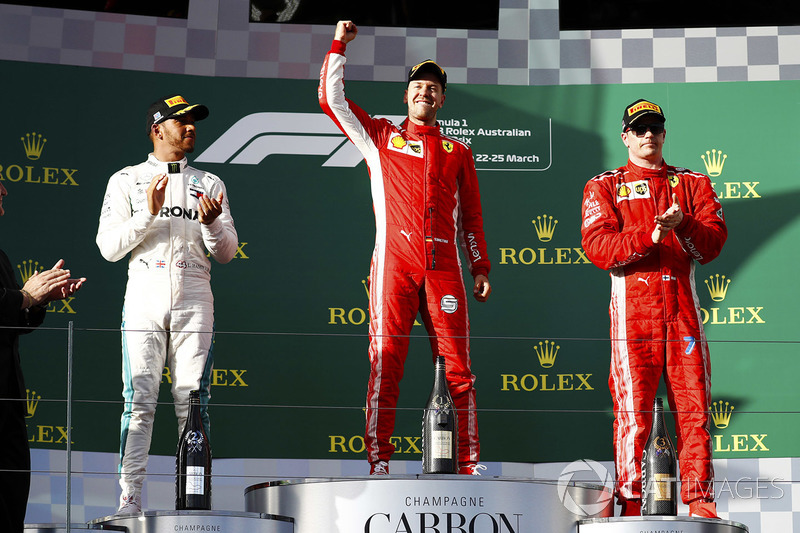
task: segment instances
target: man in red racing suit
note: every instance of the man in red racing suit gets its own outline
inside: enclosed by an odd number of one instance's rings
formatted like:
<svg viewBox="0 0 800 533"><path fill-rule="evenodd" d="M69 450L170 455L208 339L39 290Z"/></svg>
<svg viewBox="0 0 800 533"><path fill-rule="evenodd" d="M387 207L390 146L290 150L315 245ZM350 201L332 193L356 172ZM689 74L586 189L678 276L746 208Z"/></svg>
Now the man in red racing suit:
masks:
<svg viewBox="0 0 800 533"><path fill-rule="evenodd" d="M411 69L404 101L409 106L408 118L399 127L384 119L374 119L344 96L345 45L356 37L357 29L351 21L341 21L321 70L318 96L321 107L361 152L369 168L376 226L376 240L370 268L370 376L368 385L365 440L371 474L386 474L394 446L390 441L394 427L397 400L412 327L418 311L429 334L433 356L445 356L447 380L458 413L460 473L478 474L479 447L474 386L475 377L470 371L468 310L458 249L460 244L475 282L472 290L477 301L486 301L492 289L487 278L490 268L484 235L478 183L471 150L461 142L442 136L435 115L443 103L447 74L430 59Z"/></svg>
<svg viewBox="0 0 800 533"><path fill-rule="evenodd" d="M582 245L594 265L611 272L612 288L610 308L612 350L609 383L615 414L613 429L617 483L615 491L624 515L640 514L642 452L651 428L651 411L661 375L665 372L669 403L675 415L683 502L690 505L690 515L715 517L709 417L710 397L710 361L694 279L695 262L705 264L718 256L728 235L720 202L707 176L665 164L662 153L666 132L661 107L641 99L625 108L622 138L629 150L628 165L596 176L585 185L582 210Z"/></svg>

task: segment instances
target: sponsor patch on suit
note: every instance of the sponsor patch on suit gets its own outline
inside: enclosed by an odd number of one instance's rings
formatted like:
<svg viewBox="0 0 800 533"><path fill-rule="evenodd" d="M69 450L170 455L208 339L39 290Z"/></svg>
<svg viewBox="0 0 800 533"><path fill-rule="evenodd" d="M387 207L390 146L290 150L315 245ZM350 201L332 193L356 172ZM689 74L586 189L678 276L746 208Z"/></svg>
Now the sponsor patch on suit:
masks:
<svg viewBox="0 0 800 533"><path fill-rule="evenodd" d="M644 180L622 184L617 187L617 201L643 199L651 198L649 182Z"/></svg>

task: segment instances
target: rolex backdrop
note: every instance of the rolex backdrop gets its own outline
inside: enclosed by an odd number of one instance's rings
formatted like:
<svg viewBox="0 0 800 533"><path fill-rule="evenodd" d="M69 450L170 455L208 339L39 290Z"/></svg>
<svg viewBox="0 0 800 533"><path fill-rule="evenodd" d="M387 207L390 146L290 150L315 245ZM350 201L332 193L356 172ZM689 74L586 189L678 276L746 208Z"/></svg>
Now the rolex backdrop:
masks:
<svg viewBox="0 0 800 533"><path fill-rule="evenodd" d="M118 449L119 418L122 411L120 329L127 262L106 263L94 243L106 182L117 169L144 161L152 146L144 134L144 111L155 98L174 91L209 107L211 116L198 124L198 142L189 162L224 179L240 241L234 261L211 268L216 311L211 438L215 457L364 459L363 410L367 379L368 269L375 234L367 167L353 147L318 109L315 81L208 78L3 62L5 119L0 127L0 181L7 188L2 245L23 278L63 257L74 273L90 279L77 297L51 304L45 327L20 341L27 386L30 442L33 447L64 449L66 444L68 322L74 323L73 449L112 452ZM696 285L712 356L715 458L796 456L800 427L797 414L798 264L800 186L797 126L800 115L800 82L535 87L452 85L440 117L444 132L471 145L478 169L494 293L485 305L470 300L472 368L477 377L480 434L484 461L570 461L577 458L611 459L611 402L608 390L610 277L588 261L580 242L582 189L590 177L625 163L627 154L619 135L624 105L643 97L663 105L667 118L666 161L711 175L726 212L730 237L719 259L697 269ZM423 326L416 325L411 342L395 431L396 459L421 460L421 416L433 379L433 362ZM347 95L372 115L404 117L403 83L349 82ZM151 452L168 455L175 452L177 433L169 390L171 377L165 369Z"/></svg>

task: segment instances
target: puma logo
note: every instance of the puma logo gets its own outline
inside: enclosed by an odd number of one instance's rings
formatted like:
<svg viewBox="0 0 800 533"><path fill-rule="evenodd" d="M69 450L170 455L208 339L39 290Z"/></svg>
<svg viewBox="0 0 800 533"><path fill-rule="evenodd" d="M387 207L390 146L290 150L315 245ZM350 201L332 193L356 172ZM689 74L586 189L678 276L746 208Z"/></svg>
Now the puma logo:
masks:
<svg viewBox="0 0 800 533"><path fill-rule="evenodd" d="M401 230L400 233L407 238L407 239L410 243L411 236L411 233L407 233L405 230Z"/></svg>
<svg viewBox="0 0 800 533"><path fill-rule="evenodd" d="M644 283L649 287L649 281L647 279L640 277L639 277L637 281L640 281Z"/></svg>

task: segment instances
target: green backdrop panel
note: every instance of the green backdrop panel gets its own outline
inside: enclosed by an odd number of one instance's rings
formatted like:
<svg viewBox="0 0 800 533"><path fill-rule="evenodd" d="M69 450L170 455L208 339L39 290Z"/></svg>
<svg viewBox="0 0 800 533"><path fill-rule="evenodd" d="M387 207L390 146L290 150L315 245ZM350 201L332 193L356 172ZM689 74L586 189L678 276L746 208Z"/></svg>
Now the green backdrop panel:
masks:
<svg viewBox="0 0 800 533"><path fill-rule="evenodd" d="M127 263L104 262L93 242L107 178L119 168L143 161L151 147L143 134L144 108L159 95L174 91L211 108L210 118L198 124L197 166L225 179L241 243L234 262L213 267L217 333L212 408L212 435L215 457L363 458L363 407L368 370L366 277L375 232L366 167L318 108L314 81L211 78L2 62L6 82L0 90L8 111L0 130L0 181L8 188L2 247L21 271L65 257L70 268L90 281L76 298L52 305L45 328L21 341L26 378L31 393L29 427L32 447L65 447L67 323L74 322L74 448L89 451L117 451L121 402L119 326ZM580 457L611 459L611 402L606 383L609 363L607 274L589 263L580 245L580 207L583 184L594 175L625 163L626 152L619 138L621 110L640 96L661 103L667 114L666 161L710 174L726 211L731 236L720 258L697 269L697 286L712 352L715 457L781 457L796 456L798 391L794 385L798 311L797 244L800 239L797 132L800 86L797 82L530 87L451 85L440 117L447 132L472 144L481 188L494 291L488 304L471 304L473 370L477 377L483 459L491 461L567 461ZM430 350L422 326L414 328L395 432L399 458L418 460L421 413L433 378ZM349 82L347 95L372 114L403 116L402 83ZM162 454L174 453L177 432L165 375L152 450Z"/></svg>

